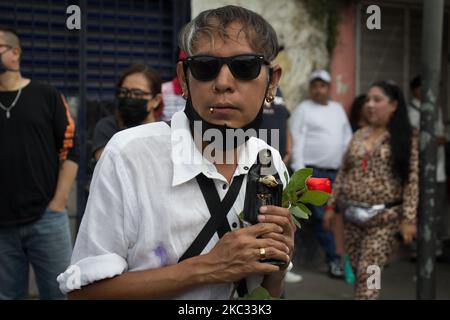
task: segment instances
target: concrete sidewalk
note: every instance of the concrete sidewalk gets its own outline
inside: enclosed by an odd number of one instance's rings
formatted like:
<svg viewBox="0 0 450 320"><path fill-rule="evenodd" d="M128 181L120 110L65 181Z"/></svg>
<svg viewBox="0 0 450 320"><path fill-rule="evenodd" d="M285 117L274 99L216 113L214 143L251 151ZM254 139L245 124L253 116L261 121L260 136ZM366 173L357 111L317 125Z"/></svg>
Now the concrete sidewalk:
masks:
<svg viewBox="0 0 450 320"><path fill-rule="evenodd" d="M353 286L348 284L343 280L332 279L327 276L327 266L324 262L325 258L322 248L318 244L312 229L307 223L302 229L300 235L299 257L294 262L294 267L293 271L303 276L303 281L296 283L286 283L286 288L285 295L287 299L331 299L335 300L346 299L353 299ZM386 268L381 272L381 294L380 299L390 300L395 299L416 299L416 264L410 261L410 248L405 246L401 243L397 242L393 249L393 253ZM444 257L446 262L436 262L436 299L450 299L450 241L446 241L446 246L444 249Z"/></svg>
<svg viewBox="0 0 450 320"><path fill-rule="evenodd" d="M303 277L303 281L296 283L286 283L285 299L307 299L319 299L346 300L353 299L353 286L348 284L343 280L332 279L328 277L326 265L324 264L318 268L295 268ZM381 282L381 300L391 300L396 299L405 300L416 299L416 284L415 280L416 268L416 264L411 262L406 258L391 262L388 266L382 273ZM436 263L436 298L441 299L450 300L450 263Z"/></svg>

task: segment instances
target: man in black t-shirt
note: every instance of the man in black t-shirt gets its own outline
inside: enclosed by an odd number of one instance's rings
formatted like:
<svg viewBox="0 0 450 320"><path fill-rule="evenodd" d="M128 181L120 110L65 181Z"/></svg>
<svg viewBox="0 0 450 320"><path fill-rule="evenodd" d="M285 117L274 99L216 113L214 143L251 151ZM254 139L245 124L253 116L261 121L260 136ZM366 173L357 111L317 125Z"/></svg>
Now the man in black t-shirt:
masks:
<svg viewBox="0 0 450 320"><path fill-rule="evenodd" d="M0 27L0 253L0 299L26 299L28 292L29 263L33 266L41 299L59 299L64 298L58 287L56 277L70 264L71 250L72 246L66 204L69 192L77 172L77 152L74 123L70 116L68 105L63 96L50 86L22 77L20 70L21 47L19 39L14 30Z"/></svg>
<svg viewBox="0 0 450 320"><path fill-rule="evenodd" d="M292 148L292 140L289 128L288 127L288 120L290 116L290 113L287 108L283 97L280 89L278 89L273 101L270 103L265 102L262 121L260 128L268 130L267 135L267 143L278 150L280 153L286 166L289 166Z"/></svg>

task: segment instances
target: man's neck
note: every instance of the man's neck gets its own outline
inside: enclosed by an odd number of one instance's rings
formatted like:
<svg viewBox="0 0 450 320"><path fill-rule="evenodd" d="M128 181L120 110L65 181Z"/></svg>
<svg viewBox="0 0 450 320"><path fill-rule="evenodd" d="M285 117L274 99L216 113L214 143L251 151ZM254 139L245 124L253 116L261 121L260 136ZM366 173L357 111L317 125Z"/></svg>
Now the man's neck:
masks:
<svg viewBox="0 0 450 320"><path fill-rule="evenodd" d="M325 107L328 106L329 100L325 101L327 102L322 101L312 100L313 102L317 104Z"/></svg>
<svg viewBox="0 0 450 320"><path fill-rule="evenodd" d="M24 82L28 80L23 78L20 72L16 72L8 71L1 75L0 76L0 90L3 91L13 91L17 90L21 87L22 87L24 83Z"/></svg>
<svg viewBox="0 0 450 320"><path fill-rule="evenodd" d="M230 182L236 169L238 161L238 155L237 149L228 150L224 151L220 151L216 149L216 153L213 155L213 159L207 159L212 162L216 168L218 172L224 176L228 182ZM204 153L205 148L208 146L208 142L203 142L202 147L202 154L207 157ZM214 161L218 159L220 161ZM227 156L228 153L228 158Z"/></svg>

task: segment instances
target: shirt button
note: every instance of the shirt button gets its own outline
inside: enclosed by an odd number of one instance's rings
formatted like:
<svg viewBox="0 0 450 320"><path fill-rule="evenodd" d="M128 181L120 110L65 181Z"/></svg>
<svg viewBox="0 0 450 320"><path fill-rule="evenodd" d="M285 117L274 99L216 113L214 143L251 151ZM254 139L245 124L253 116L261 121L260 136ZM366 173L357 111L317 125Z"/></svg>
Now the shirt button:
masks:
<svg viewBox="0 0 450 320"><path fill-rule="evenodd" d="M233 228L237 228L237 226L238 226L236 222L233 222L232 225Z"/></svg>
<svg viewBox="0 0 450 320"><path fill-rule="evenodd" d="M226 190L228 186L226 185L228 184L223 184L223 190Z"/></svg>
<svg viewBox="0 0 450 320"><path fill-rule="evenodd" d="M249 168L246 166L243 167L244 170L248 170Z"/></svg>

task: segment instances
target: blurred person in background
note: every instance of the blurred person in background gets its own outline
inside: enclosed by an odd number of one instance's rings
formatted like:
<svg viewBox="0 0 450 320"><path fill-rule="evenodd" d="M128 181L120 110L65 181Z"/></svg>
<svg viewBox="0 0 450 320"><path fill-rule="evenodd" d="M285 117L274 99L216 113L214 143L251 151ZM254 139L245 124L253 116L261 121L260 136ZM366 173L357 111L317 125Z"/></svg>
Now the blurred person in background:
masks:
<svg viewBox="0 0 450 320"><path fill-rule="evenodd" d="M399 230L405 243L410 244L416 232L416 219L419 193L418 192L418 139L409 122L406 103L401 89L393 82L381 81L370 86L367 97L367 118L369 125L357 131L353 137L333 186L332 196L329 200L324 219L324 225L331 225L336 212L344 214L346 251L349 255L352 267L356 275L355 292L355 299L378 299L381 288L369 288L367 280L372 273L368 273L368 266L377 266L382 270L392 252L392 247L395 242L395 235Z"/></svg>
<svg viewBox="0 0 450 320"><path fill-rule="evenodd" d="M350 123L353 133L359 129L368 125L367 116L367 110L366 103L367 95L365 94L361 94L354 99L350 108L350 114L349 119Z"/></svg>
<svg viewBox="0 0 450 320"><path fill-rule="evenodd" d="M28 299L29 264L33 266L40 299L64 299L65 295L59 290L56 276L69 266L72 247L68 214L66 206L70 191L78 170L78 146L75 133L75 125L70 114L70 109L64 97L53 87L22 76L20 63L22 55L20 40L16 32L12 29L0 27L0 223L0 299Z"/></svg>
<svg viewBox="0 0 450 320"><path fill-rule="evenodd" d="M310 98L304 101L293 111L290 125L293 141L293 151L291 165L294 171L305 167L312 168L314 177L327 178L333 183L338 170L341 165L343 155L352 136L352 132L347 115L342 105L334 101L330 100L331 76L326 70L315 70L309 77L309 94ZM312 213L311 221L317 238L325 253L328 267L328 275L333 278L343 278L344 274L340 255L337 255L334 234L328 230L323 230L323 218L326 206L310 206ZM296 236L296 251L300 247Z"/></svg>
<svg viewBox="0 0 450 320"><path fill-rule="evenodd" d="M175 75L173 79L162 84L162 97L164 105L164 109L162 115L162 121L170 121L172 117L175 112L183 110L185 106L185 100L182 96L182 88L177 76ZM179 50L178 57L178 61L183 61L187 56L183 50Z"/></svg>
<svg viewBox="0 0 450 320"><path fill-rule="evenodd" d="M161 115L162 104L161 91L161 79L159 73L151 67L141 64L133 65L123 72L118 82L116 89L117 108L113 115L108 116L100 120L95 127L92 147L92 151L96 161L98 161L104 148L113 135L121 130L143 124L157 121Z"/></svg>

